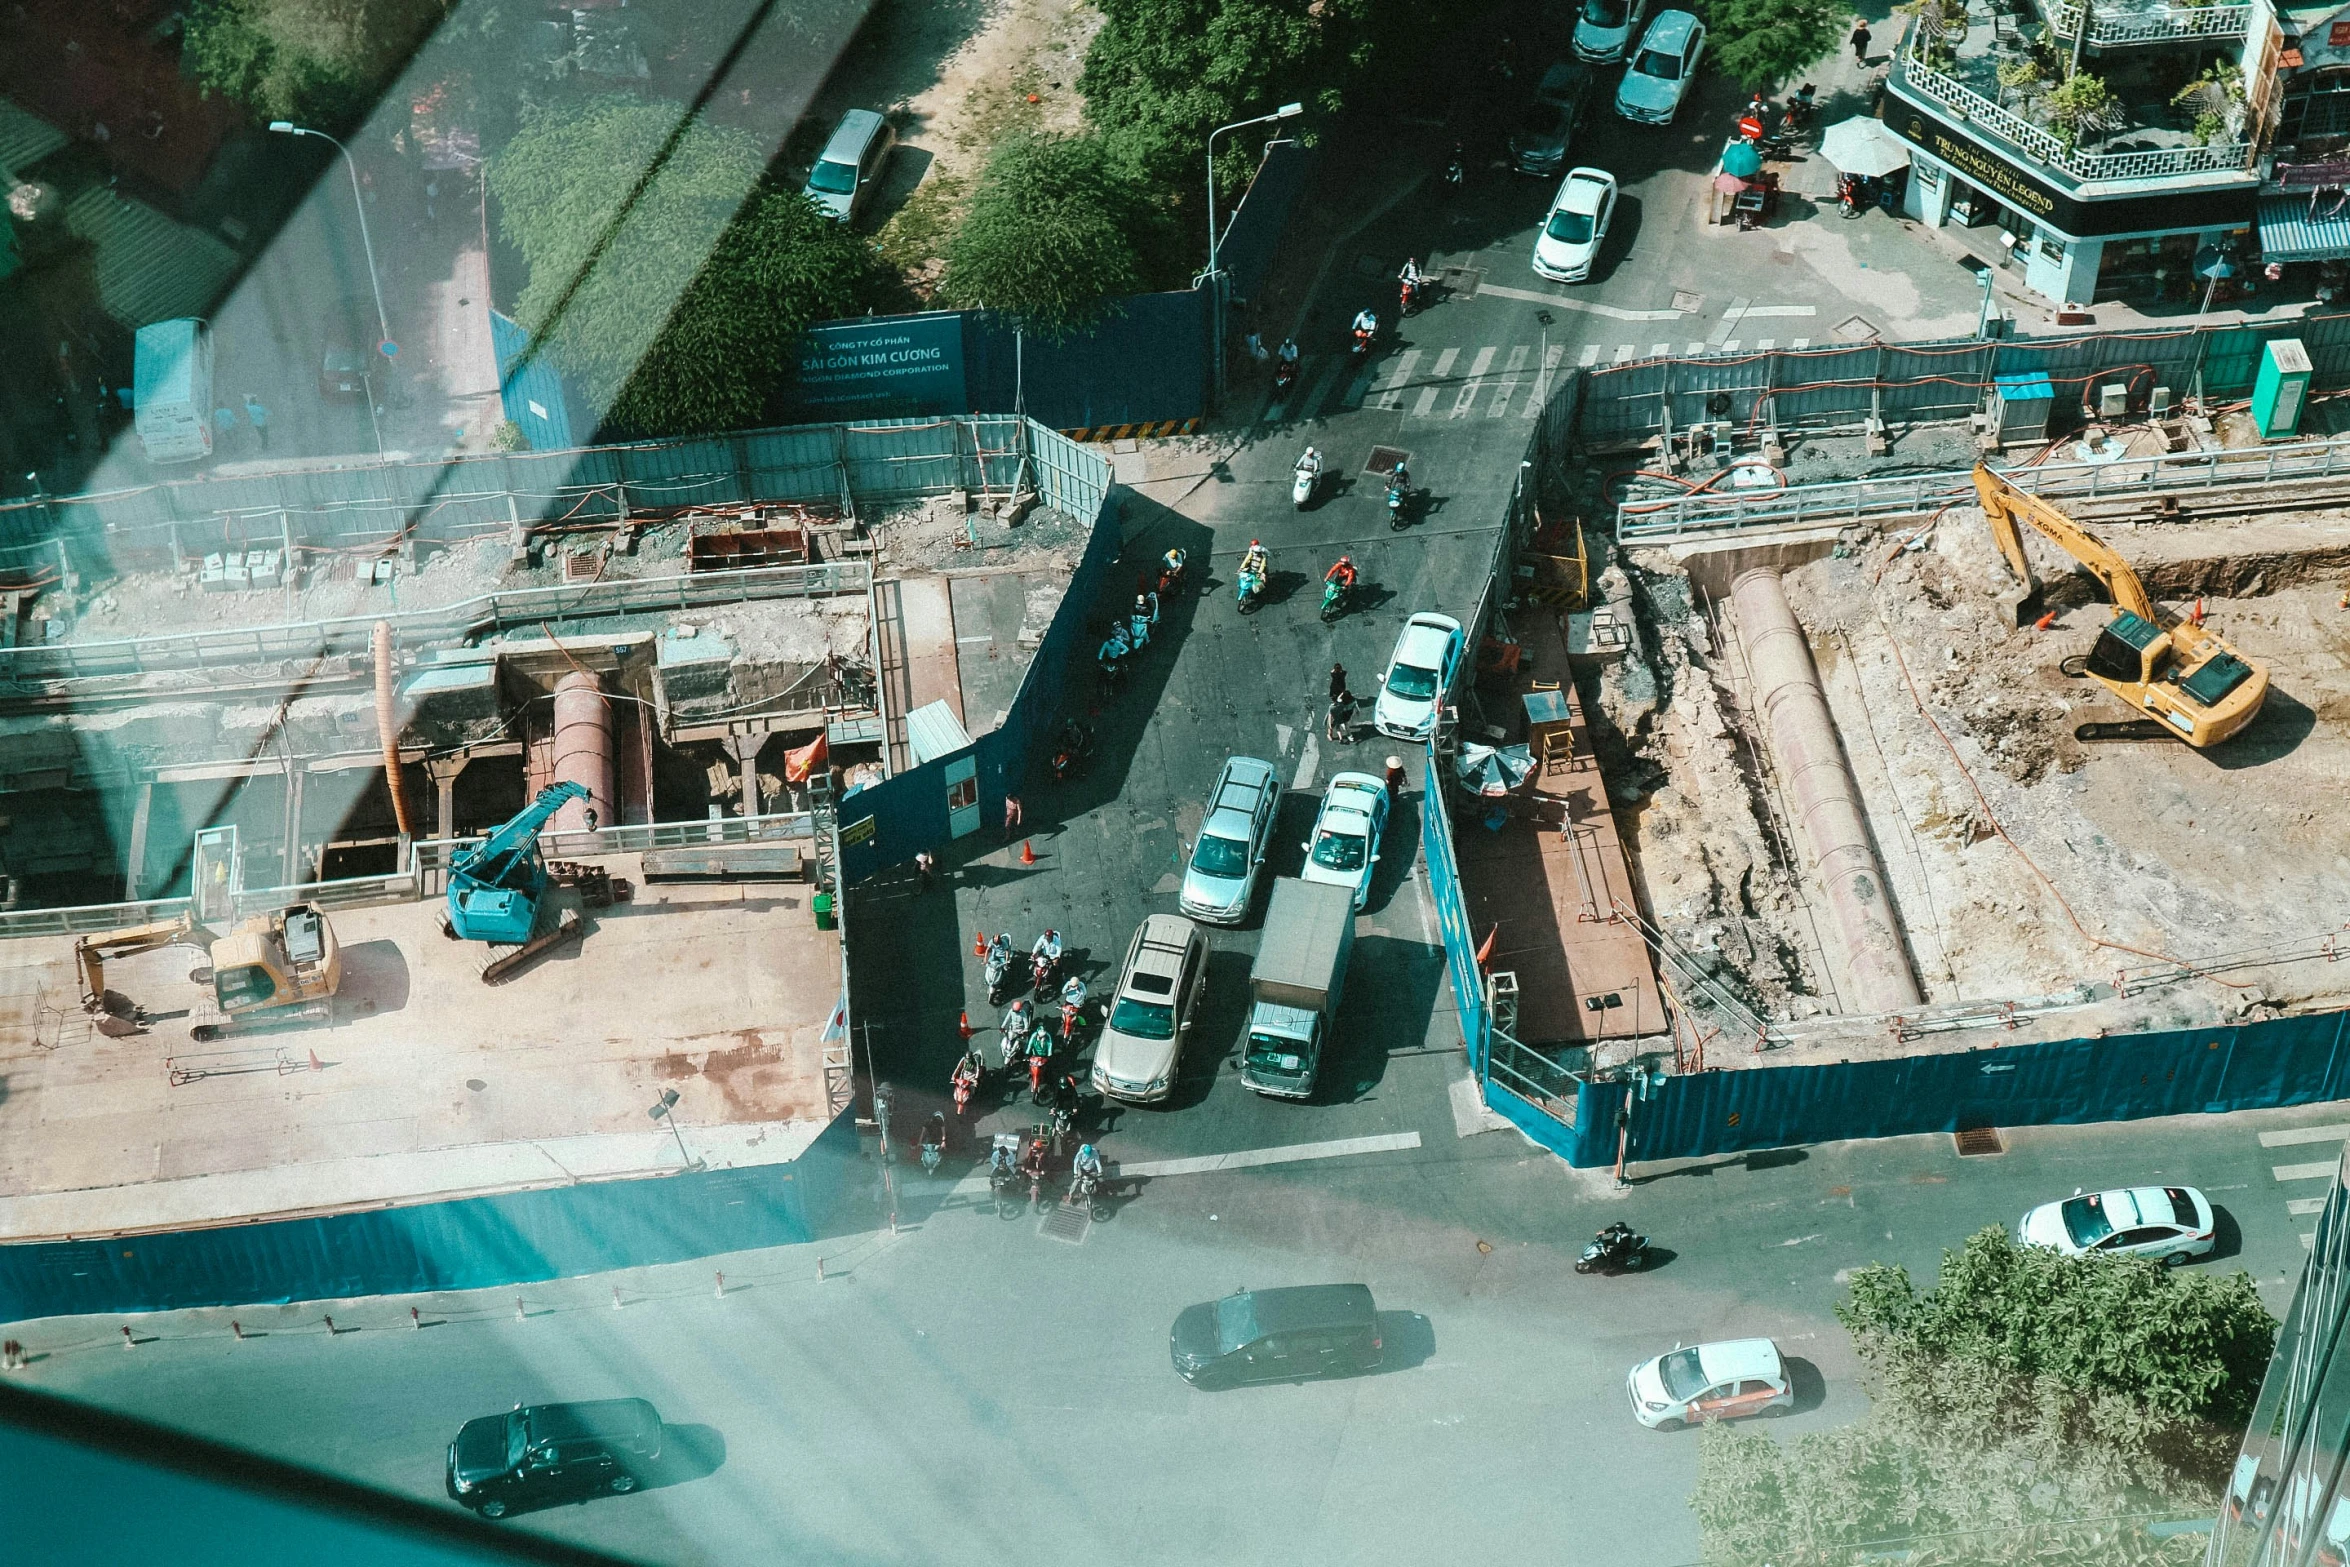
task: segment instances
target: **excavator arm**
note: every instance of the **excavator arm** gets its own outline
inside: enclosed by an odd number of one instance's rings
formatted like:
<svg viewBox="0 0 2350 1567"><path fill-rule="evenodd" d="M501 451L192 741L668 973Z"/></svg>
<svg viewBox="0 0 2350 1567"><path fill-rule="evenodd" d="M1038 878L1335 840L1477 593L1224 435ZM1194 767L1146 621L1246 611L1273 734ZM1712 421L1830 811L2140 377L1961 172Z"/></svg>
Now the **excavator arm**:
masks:
<svg viewBox="0 0 2350 1567"><path fill-rule="evenodd" d="M450 867L452 877L476 879L494 885L502 885L509 870L534 844L545 824L568 802L591 798L587 787L575 781L562 781L542 790L533 802L479 844L455 860Z"/></svg>
<svg viewBox="0 0 2350 1567"><path fill-rule="evenodd" d="M2017 523L2027 523L2075 559L2104 585L2113 603L2153 625L2162 625L2141 583L2123 558L2048 502L2015 486L1980 463L1972 474L1984 517L2005 559L2027 587L2036 583Z"/></svg>
<svg viewBox="0 0 2350 1567"><path fill-rule="evenodd" d="M184 914L175 919L83 936L75 940L74 951L85 1010L95 1013L103 1009L105 992L103 976L105 959L132 956L190 939L196 930L193 915Z"/></svg>

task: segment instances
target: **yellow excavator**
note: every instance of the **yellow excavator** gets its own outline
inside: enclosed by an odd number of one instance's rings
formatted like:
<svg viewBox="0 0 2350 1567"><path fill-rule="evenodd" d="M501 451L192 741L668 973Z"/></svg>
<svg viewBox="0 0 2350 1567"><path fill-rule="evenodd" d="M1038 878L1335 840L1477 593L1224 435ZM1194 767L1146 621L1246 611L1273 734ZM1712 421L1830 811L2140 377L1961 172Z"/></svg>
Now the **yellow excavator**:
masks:
<svg viewBox="0 0 2350 1567"><path fill-rule="evenodd" d="M74 947L84 1007L101 1033L115 1037L144 1031L151 1015L104 984L104 962L177 944L195 945L207 953L211 980L186 1013L191 1038L203 1042L250 1028L327 1020L342 977L340 943L321 909L308 903L249 917L227 935L212 939L189 913L174 919L80 937Z"/></svg>
<svg viewBox="0 0 2350 1567"><path fill-rule="evenodd" d="M2132 739L2170 733L2199 749L2218 745L2248 726L2259 712L2268 690L2268 670L2195 621L2181 618L2166 625L2133 571L2118 554L2046 500L2019 489L1981 464L1972 474L1984 517L2003 556L2027 590L2038 587L2018 525L2028 524L2074 558L2106 587L2116 609L2084 659L2066 661L2067 671L2096 680L2133 708L2153 716L2134 724L2082 724L2075 732L2081 739Z"/></svg>

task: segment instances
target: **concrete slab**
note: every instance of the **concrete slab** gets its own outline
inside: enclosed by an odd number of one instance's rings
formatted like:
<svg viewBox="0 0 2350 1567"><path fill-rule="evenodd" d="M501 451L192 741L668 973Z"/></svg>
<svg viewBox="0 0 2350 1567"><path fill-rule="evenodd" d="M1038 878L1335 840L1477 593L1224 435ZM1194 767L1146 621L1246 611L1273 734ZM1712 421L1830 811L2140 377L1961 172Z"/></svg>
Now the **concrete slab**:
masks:
<svg viewBox="0 0 2350 1567"><path fill-rule="evenodd" d="M955 575L948 579L960 699L966 720L987 729L997 726L1008 712L1032 659L1032 650L1021 643L1022 628L1032 623L1028 602L1034 589L1052 579L1010 571ZM1039 628L1050 622L1048 617L1032 621ZM1057 583L1051 597L1058 601Z"/></svg>
<svg viewBox="0 0 2350 1567"><path fill-rule="evenodd" d="M0 1241L143 1231L638 1175L679 1168L687 1157L718 1167L794 1158L829 1118L821 1051L843 984L837 934L815 930L803 889L684 885L645 889L633 855L601 862L638 886L638 900L589 913L586 938L491 989L476 978L477 946L442 937L431 902L346 910L331 915L344 951L345 977L332 1022L190 1045L180 1020L156 1016L146 1033L112 1039L96 1033L79 1009L69 941L57 938L0 945ZM106 984L159 1014L188 1005L198 950L175 946L106 966ZM645 1112L663 1088L674 1088L686 1151Z"/></svg>

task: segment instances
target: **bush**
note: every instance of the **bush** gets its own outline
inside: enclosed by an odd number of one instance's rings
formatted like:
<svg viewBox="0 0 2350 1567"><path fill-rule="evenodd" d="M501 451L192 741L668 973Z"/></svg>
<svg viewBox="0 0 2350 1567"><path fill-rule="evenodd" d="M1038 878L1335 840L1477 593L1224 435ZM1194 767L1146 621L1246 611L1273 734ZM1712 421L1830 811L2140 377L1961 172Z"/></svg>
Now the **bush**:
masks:
<svg viewBox="0 0 2350 1567"><path fill-rule="evenodd" d="M291 119L339 132L357 123L443 16L440 0L197 0L187 15L182 50L183 63L205 89L239 101L262 117Z"/></svg>
<svg viewBox="0 0 2350 1567"><path fill-rule="evenodd" d="M1024 133L998 145L977 185L969 209L949 244L939 295L953 306L999 310L1018 317L1026 329L1048 336L1066 335L1097 320L1111 298L1138 290L1144 281L1140 244L1159 218L1143 195L1142 175L1133 162L1100 135L1059 136Z"/></svg>
<svg viewBox="0 0 2350 1567"><path fill-rule="evenodd" d="M1712 55L1721 69L1749 91L1763 91L1813 66L1824 55L1835 49L1843 35L1850 10L1838 0L1714 0L1706 9Z"/></svg>

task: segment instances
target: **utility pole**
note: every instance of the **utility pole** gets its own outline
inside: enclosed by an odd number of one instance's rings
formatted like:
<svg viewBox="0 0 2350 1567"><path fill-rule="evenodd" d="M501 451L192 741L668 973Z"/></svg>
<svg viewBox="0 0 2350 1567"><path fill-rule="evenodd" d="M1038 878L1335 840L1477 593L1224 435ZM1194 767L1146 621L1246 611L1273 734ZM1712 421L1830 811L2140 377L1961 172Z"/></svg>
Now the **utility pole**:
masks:
<svg viewBox="0 0 2350 1567"><path fill-rule="evenodd" d="M1219 263L1220 238L1215 221L1215 177L1212 148L1216 137L1233 130L1295 118L1303 114L1302 102L1286 103L1272 113L1214 128L1206 141L1208 256L1204 276L1211 291L1212 337L1211 358L1214 375L1214 396L1219 405L1226 390L1225 361L1225 309L1228 291Z"/></svg>

